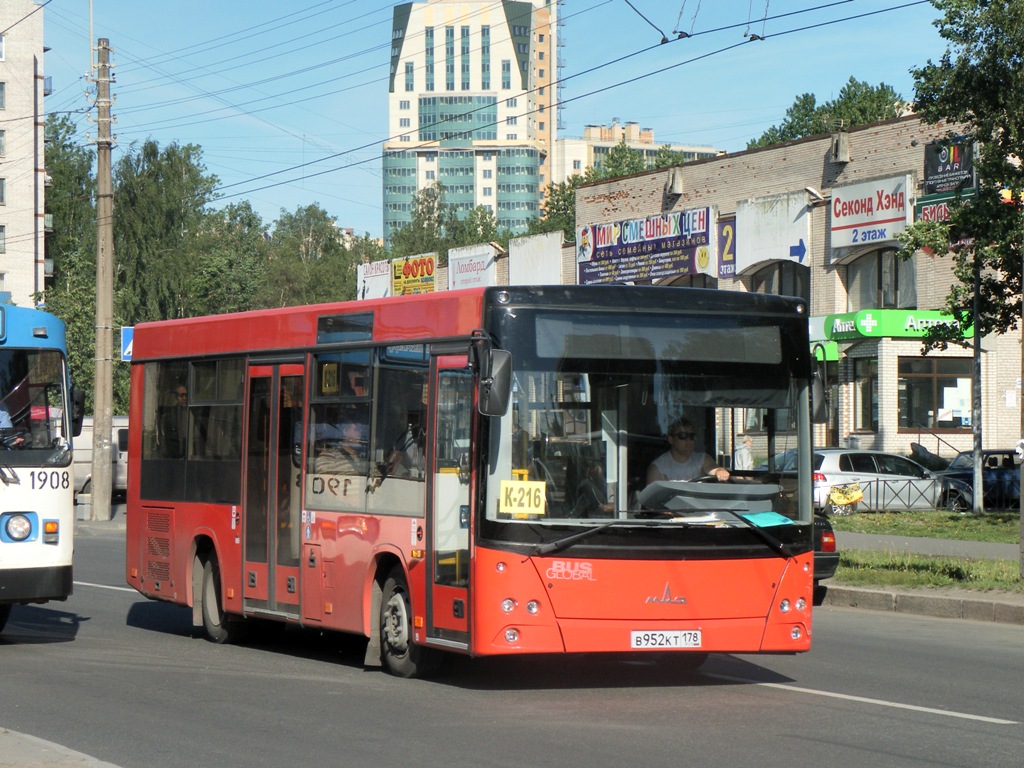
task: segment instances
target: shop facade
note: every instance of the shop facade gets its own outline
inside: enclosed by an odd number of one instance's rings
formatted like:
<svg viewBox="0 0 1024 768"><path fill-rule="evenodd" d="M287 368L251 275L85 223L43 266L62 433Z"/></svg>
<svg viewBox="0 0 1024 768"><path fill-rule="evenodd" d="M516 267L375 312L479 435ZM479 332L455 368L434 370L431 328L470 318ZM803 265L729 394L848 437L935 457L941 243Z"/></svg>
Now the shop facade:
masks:
<svg viewBox="0 0 1024 768"><path fill-rule="evenodd" d="M811 341L826 364L832 398L829 421L815 438L818 445L850 446L910 454L913 442L946 458L973 447L973 335L957 345L923 354L922 337L929 326L949 320L941 311L954 280L952 258L919 252L907 261L896 258L897 234L916 219L939 216L954 194L970 195L973 187L972 145L966 138L949 139L956 126L926 124L914 115L855 129L582 186L576 194L576 246L562 252L563 282L659 284L799 295L809 300ZM1021 438L1021 334L1017 332L981 339L982 442L985 448L1010 448ZM758 433L755 416L743 431ZM724 443L719 449L728 456L733 446Z"/></svg>

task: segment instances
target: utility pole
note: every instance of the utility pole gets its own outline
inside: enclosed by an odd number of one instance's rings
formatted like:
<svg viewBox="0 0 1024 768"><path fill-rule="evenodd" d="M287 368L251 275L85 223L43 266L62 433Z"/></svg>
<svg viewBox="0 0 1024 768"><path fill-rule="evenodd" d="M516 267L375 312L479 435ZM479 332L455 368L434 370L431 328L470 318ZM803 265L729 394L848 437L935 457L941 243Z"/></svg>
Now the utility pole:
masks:
<svg viewBox="0 0 1024 768"><path fill-rule="evenodd" d="M112 427L113 276L113 195L111 161L112 137L111 129L110 64L109 40L102 38L98 40L97 91L97 216L95 360L93 450L91 490L92 496L91 520L109 520L111 516L112 473L111 469Z"/></svg>

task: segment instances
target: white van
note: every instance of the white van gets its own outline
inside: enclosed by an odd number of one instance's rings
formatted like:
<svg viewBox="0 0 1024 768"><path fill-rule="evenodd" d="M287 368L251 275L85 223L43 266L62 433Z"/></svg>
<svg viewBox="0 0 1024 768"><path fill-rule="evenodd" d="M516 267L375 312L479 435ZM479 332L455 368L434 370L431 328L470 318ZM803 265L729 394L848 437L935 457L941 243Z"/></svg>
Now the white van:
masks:
<svg viewBox="0 0 1024 768"><path fill-rule="evenodd" d="M112 416L111 461L112 497L125 497L127 488L128 416ZM75 494L91 493L91 485L93 450L93 417L87 416L84 420L81 434L74 438L74 472Z"/></svg>

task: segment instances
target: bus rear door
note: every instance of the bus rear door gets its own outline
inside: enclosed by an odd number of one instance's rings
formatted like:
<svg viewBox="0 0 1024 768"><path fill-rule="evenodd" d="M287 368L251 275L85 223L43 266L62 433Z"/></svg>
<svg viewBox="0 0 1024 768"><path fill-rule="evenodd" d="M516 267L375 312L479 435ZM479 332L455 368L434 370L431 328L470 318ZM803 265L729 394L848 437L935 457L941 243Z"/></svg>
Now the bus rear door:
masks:
<svg viewBox="0 0 1024 768"><path fill-rule="evenodd" d="M301 435L301 406L304 389L303 367L298 364L250 365L248 379L248 410L245 444L246 465L243 504L244 553L243 558L243 604L246 612L272 613L298 617L300 607L299 595L301 532L299 509L298 458L295 451L296 441Z"/></svg>

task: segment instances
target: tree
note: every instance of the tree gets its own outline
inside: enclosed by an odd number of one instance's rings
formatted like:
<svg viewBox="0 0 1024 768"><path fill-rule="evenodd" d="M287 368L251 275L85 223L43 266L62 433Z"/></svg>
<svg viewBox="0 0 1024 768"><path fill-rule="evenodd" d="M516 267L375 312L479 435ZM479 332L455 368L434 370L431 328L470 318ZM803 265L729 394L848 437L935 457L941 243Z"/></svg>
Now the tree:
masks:
<svg viewBox="0 0 1024 768"><path fill-rule="evenodd" d="M142 321L184 317L195 314L191 296L192 278L202 267L202 255L197 246L197 239L204 230L206 207L218 182L217 177L207 174L202 163L202 151L198 146L173 143L163 149L150 139L137 149L133 147L118 161L114 170L114 223L115 305L127 325Z"/></svg>
<svg viewBox="0 0 1024 768"><path fill-rule="evenodd" d="M841 89L837 98L819 105L814 95L810 93L799 95L788 110L781 125L771 127L760 137L747 143L747 149L754 149L828 132L839 126L850 127L897 117L905 111L907 105L902 98L891 86L881 83L876 87L852 77Z"/></svg>
<svg viewBox="0 0 1024 768"><path fill-rule="evenodd" d="M269 250L264 284L256 296L257 305L264 307L277 307L354 299L356 294L355 261L343 242L334 217L316 203L306 206L299 206L293 214L282 210L275 224Z"/></svg>
<svg viewBox="0 0 1024 768"><path fill-rule="evenodd" d="M93 173L94 152L75 141L76 127L69 118L49 115L45 128L45 165L52 182L46 193L45 212L53 216L53 231L46 234L46 256L53 261L53 274L45 294L45 303L48 310L64 321L67 327L68 361L74 383L86 393L86 408L91 412L95 363L95 295L96 283L95 260L96 227L94 202L95 180ZM126 413L127 398L115 397L115 410Z"/></svg>
<svg viewBox="0 0 1024 768"><path fill-rule="evenodd" d="M201 256L198 271L192 275L189 289L191 296L189 315L200 315L244 311L256 307L256 297L265 284L270 246L265 225L248 201L229 205L205 218L203 229L196 237L195 249Z"/></svg>
<svg viewBox="0 0 1024 768"><path fill-rule="evenodd" d="M940 60L913 70L918 112L932 124L947 121L972 135L978 144L974 161L977 178L976 196L968 202L957 200L950 205L950 219L945 222L917 223L902 236L904 257L925 246L938 255L951 254L958 282L952 288L945 305L955 322L932 329L925 340L925 348L944 348L960 338L968 325L974 324L974 338L979 340L989 333L1007 333L1021 328L1024 225L1020 208L1024 198L1024 171L1019 164L1024 152L1024 5L1016 0L932 0L943 16L935 24L948 46ZM1023 537L1019 572L1024 578L1024 541Z"/></svg>
<svg viewBox="0 0 1024 768"><path fill-rule="evenodd" d="M643 153L628 146L624 140L610 149L605 160L600 167L592 166L588 168L585 175L588 181L594 181L622 177L647 170L647 164Z"/></svg>

